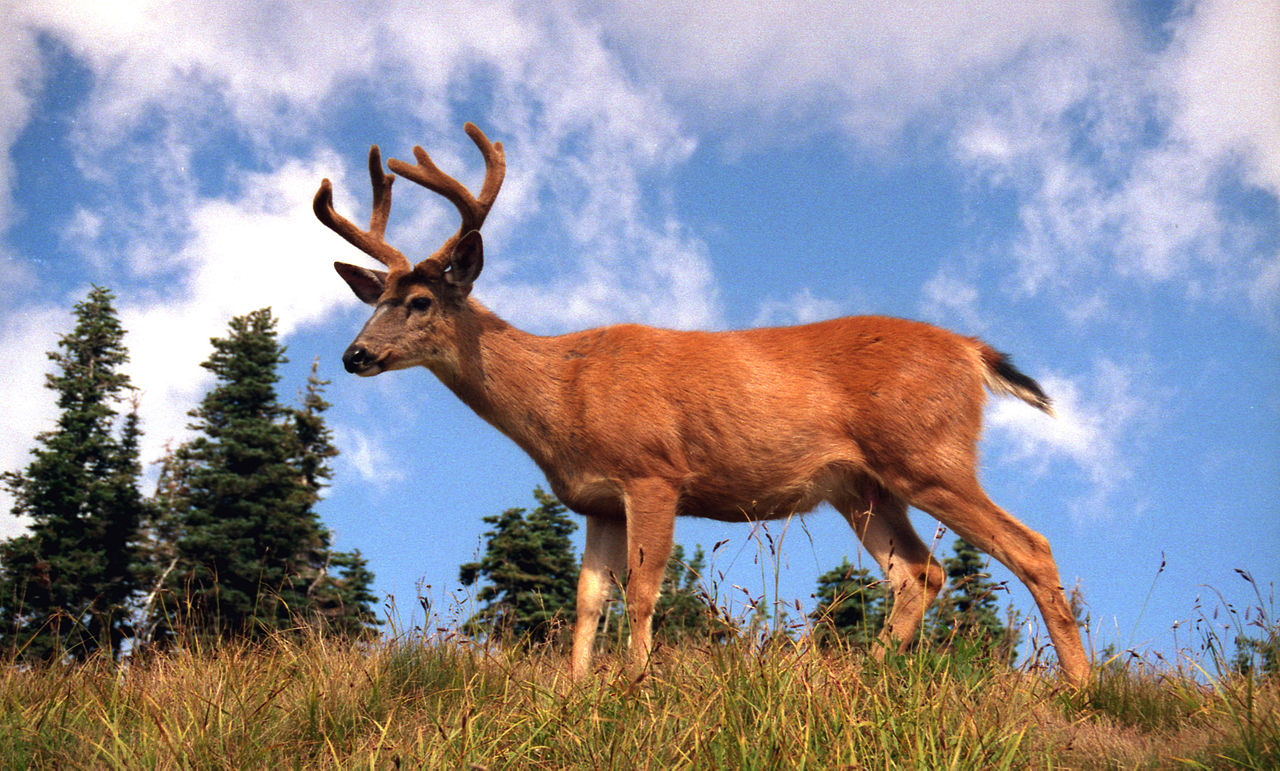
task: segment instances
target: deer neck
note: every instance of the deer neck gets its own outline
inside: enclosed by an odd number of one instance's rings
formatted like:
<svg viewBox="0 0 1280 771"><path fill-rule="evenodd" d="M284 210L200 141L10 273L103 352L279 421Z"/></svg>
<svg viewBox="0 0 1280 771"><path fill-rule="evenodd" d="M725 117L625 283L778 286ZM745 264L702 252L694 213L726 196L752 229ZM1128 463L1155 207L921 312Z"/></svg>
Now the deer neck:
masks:
<svg viewBox="0 0 1280 771"><path fill-rule="evenodd" d="M433 370L443 383L479 415L512 439L539 462L549 459L554 419L562 402L564 358L559 338L534 335L523 331L503 320L476 301L469 298L457 326L457 361Z"/></svg>

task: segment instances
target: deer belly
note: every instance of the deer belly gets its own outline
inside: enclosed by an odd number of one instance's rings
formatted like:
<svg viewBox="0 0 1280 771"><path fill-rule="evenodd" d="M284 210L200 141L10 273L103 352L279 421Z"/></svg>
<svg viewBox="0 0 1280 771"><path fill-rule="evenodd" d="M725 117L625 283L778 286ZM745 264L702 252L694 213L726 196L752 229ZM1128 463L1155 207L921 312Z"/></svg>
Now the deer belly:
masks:
<svg viewBox="0 0 1280 771"><path fill-rule="evenodd" d="M823 502L843 493L858 475L846 464L832 464L811 473L763 479L747 474L689 480L682 493L679 514L725 521L755 521L779 519L807 513Z"/></svg>

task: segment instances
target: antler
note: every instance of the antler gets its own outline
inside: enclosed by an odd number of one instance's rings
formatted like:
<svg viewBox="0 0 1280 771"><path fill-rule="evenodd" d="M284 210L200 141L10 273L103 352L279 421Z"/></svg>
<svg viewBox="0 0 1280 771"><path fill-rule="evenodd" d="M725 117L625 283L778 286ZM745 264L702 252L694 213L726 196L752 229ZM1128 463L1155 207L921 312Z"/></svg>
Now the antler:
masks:
<svg viewBox="0 0 1280 771"><path fill-rule="evenodd" d="M413 165L394 159L387 161L391 170L443 196L454 204L459 211L462 219L457 237L481 227L496 198L505 176L505 155L501 142L491 143L478 127L468 121L463 128L480 150L485 159L486 169L485 179L479 197L474 197L463 184L440 170L420 146L415 146L413 152L418 164Z"/></svg>
<svg viewBox="0 0 1280 771"><path fill-rule="evenodd" d="M324 178L313 202L314 212L320 221L362 251L387 266L390 271L405 272L411 270L411 264L405 255L385 241L385 231L391 204L391 188L396 176L384 173L378 145L372 145L369 156L369 170L373 193L373 205L369 229L365 231L337 213L332 204L332 187L329 178Z"/></svg>

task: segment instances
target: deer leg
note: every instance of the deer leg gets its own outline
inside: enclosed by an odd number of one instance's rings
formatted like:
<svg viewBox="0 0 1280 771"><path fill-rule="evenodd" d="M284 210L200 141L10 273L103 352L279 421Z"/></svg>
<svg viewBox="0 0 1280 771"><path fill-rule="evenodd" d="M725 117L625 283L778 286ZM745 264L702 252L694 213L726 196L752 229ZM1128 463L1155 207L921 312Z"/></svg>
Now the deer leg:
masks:
<svg viewBox="0 0 1280 771"><path fill-rule="evenodd" d="M672 546L677 493L667 482L660 480L642 480L626 485L627 555L626 604L630 627L629 656L632 669L638 673L648 664L652 650L652 618Z"/></svg>
<svg viewBox="0 0 1280 771"><path fill-rule="evenodd" d="M578 581L576 603L576 615L572 653L572 675L575 680L589 674L594 645L600 614L614 582L621 579L621 574L626 563L627 529L625 520L587 517L585 543L582 566Z"/></svg>
<svg viewBox="0 0 1280 771"><path fill-rule="evenodd" d="M901 499L881 489L869 501L843 502L838 507L856 533L861 542L883 571L892 591L893 606L879 637L881 643L873 653L876 660L882 660L888 650L905 651L922 621L925 613L945 583L943 569L916 533L907 516L907 504Z"/></svg>
<svg viewBox="0 0 1280 771"><path fill-rule="evenodd" d="M1090 662L1084 650L1075 617L1066 598L1047 539L1026 526L992 502L983 491L975 478L970 478L948 484L935 483L917 491L910 501L934 516L968 542L987 553L1010 569L1029 589L1041 613L1056 651L1060 667L1068 679L1078 685L1084 684L1089 677Z"/></svg>

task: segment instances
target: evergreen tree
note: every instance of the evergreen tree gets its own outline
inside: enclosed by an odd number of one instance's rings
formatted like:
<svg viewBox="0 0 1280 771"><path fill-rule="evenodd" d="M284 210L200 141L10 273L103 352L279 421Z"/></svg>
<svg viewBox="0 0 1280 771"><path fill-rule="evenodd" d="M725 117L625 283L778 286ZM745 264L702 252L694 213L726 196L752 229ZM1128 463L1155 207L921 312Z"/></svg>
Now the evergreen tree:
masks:
<svg viewBox="0 0 1280 771"><path fill-rule="evenodd" d="M680 544L674 544L666 568L653 618L653 631L655 639L670 642L693 639L721 639L738 628L719 608L714 607L702 587L703 572L706 568L706 554L700 545L696 547L693 557L686 562L685 548ZM609 644L626 640L630 623L626 616L623 594L626 578L625 572L616 578L621 584L612 586L602 616L603 629L599 631Z"/></svg>
<svg viewBox="0 0 1280 771"><path fill-rule="evenodd" d="M556 633L558 621L571 621L575 614L576 581L578 566L569 538L576 526L560 502L539 487L532 492L539 505L532 511L513 507L498 515L487 516L482 520L494 528L485 533L487 545L481 560L460 566L459 579L464 586L471 586L482 579L486 582L475 596L481 608L463 627L470 634L527 637L534 641L547 641Z"/></svg>
<svg viewBox="0 0 1280 771"><path fill-rule="evenodd" d="M854 567L846 557L839 565L818 577L815 596L818 602L810 617L815 624L814 636L822 644L828 644L839 638L857 646L867 646L875 639L886 617L888 598L883 585L867 569Z"/></svg>
<svg viewBox="0 0 1280 771"><path fill-rule="evenodd" d="M734 628L710 604L701 586L702 574L706 567L706 555L701 546L697 546L691 559L686 563L684 546L675 544L669 559L654 617L655 636L669 640L694 639L723 636Z"/></svg>
<svg viewBox="0 0 1280 771"><path fill-rule="evenodd" d="M1010 611L1008 616L1011 623L1007 625L1001 620L997 592L1003 588L986 572L987 560L979 550L962 539L957 539L953 545L954 554L944 560L943 566L948 578L948 588L938 599L934 606L926 633L937 645L954 646L957 642L987 649L996 648L1005 652L1011 662L1014 657L1020 635L1016 621L1016 613Z"/></svg>
<svg viewBox="0 0 1280 771"><path fill-rule="evenodd" d="M45 384L57 394L58 418L56 427L39 435L31 463L21 472L5 472L3 482L14 496L13 514L32 519L29 532L0 545L0 644L27 659L84 658L101 649L118 655L124 639L131 633L130 602L137 588L136 538L147 505L138 488L140 428L135 404L122 420L118 410L133 388L121 370L128 358L111 291L95 286L75 308L76 325L48 355L58 367Z"/></svg>
<svg viewBox="0 0 1280 771"><path fill-rule="evenodd" d="M299 398L301 407L292 411L293 428L298 453L297 464L301 474L301 481L310 496L312 504L319 502L321 490L332 477L329 461L339 453L333 442L332 433L323 419L323 413L331 406L323 397L323 389L330 383L318 376L318 357L313 361L306 385Z"/></svg>
<svg viewBox="0 0 1280 771"><path fill-rule="evenodd" d="M813 637L821 645L829 645L838 638L857 647L870 647L882 628L888 613L888 593L882 582L875 579L868 570L854 567L846 557L841 564L818 577L816 596L818 603L810 617L814 623Z"/></svg>
<svg viewBox="0 0 1280 771"><path fill-rule="evenodd" d="M299 555L307 585L308 609L322 619L326 630L349 636L360 636L381 625L372 609L379 599L372 592L373 575L359 550L349 553L331 551L331 533L321 527L320 537L309 552ZM297 455L295 462L311 508L321 499L321 491L332 477L330 461L339 454L322 414L331 406L323 397L323 389L329 383L318 376L318 358L313 361L306 385L299 398L300 407L292 410L291 418Z"/></svg>
<svg viewBox="0 0 1280 771"><path fill-rule="evenodd" d="M356 555L331 554L329 534L313 511L324 481L329 478L328 459L336 454L320 415L327 406L320 394L324 383L312 372L301 409L288 409L277 401L278 366L285 361L269 308L231 319L228 337L212 339L214 351L204 366L215 374L216 383L191 414L198 436L174 452L161 492L170 508L157 530L173 533L174 568L163 581L170 603L155 610L151 622L169 634L168 621L178 617L190 632L207 637L243 636L257 637L316 617L340 617L337 628L361 627L371 617L368 568ZM354 594L335 582L343 578L358 585ZM328 569L336 565L342 568L335 578Z"/></svg>
<svg viewBox="0 0 1280 771"><path fill-rule="evenodd" d="M371 634L381 623L373 609L380 599L372 591L374 575L368 568L367 561L358 549L351 552L335 552L331 554L329 569L322 573L323 582L313 583L311 597L315 611L324 619L326 631L349 637L361 637Z"/></svg>
<svg viewBox="0 0 1280 771"><path fill-rule="evenodd" d="M1233 664L1236 671L1243 675L1262 678L1280 678L1280 628L1273 625L1261 635L1255 636L1239 634L1235 637L1236 655Z"/></svg>
<svg viewBox="0 0 1280 771"><path fill-rule="evenodd" d="M172 615L178 609L171 603L167 606L162 604L170 577L178 566L179 560L177 545L179 532L176 512L187 495L186 478L190 468L188 460L166 443L165 452L159 463L160 469L156 487L146 519L142 523L139 549L141 561L139 576L143 594L138 615L140 622L134 641L135 648L147 647L155 641L158 633L163 637L173 625L174 619Z"/></svg>

